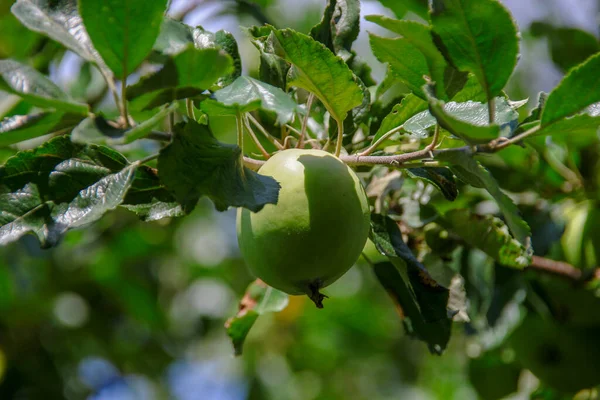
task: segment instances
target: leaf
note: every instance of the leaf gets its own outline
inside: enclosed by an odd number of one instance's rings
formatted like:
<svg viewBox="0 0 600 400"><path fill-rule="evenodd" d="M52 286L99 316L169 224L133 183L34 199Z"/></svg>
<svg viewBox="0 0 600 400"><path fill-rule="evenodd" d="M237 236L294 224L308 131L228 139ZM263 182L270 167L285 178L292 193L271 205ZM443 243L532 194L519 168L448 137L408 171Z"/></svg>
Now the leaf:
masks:
<svg viewBox="0 0 600 400"><path fill-rule="evenodd" d="M319 98L336 121L343 122L350 110L363 102L363 93L353 74L343 60L336 56L322 44L307 36L289 29L272 31L279 44L278 54L292 64L287 76L287 86L296 86L313 93Z"/></svg>
<svg viewBox="0 0 600 400"><path fill-rule="evenodd" d="M98 65L104 69L108 69L101 57L94 47L79 14L76 0L60 0L56 1L48 0L17 0L11 8L12 13L26 26L32 30L44 34L73 51L83 58Z"/></svg>
<svg viewBox="0 0 600 400"><path fill-rule="evenodd" d="M236 207L245 207L257 213L266 204L276 204L280 186L273 178L261 175L243 166L241 149L235 145L229 145L218 142L206 126L190 121L186 124L181 123L176 125L173 142L161 150L158 162L159 175L162 181L175 195L186 211L192 210L199 198L205 195L212 199L218 210L224 210L231 206Z"/></svg>
<svg viewBox="0 0 600 400"><path fill-rule="evenodd" d="M542 127L536 134L536 136L551 136L557 141L571 144L577 146L589 146L598 140L598 135L600 127L600 116L594 116L585 114L578 114L568 118L560 120L549 125Z"/></svg>
<svg viewBox="0 0 600 400"><path fill-rule="evenodd" d="M566 75L560 83L549 95L546 101L541 120L542 126L546 126L563 118L576 114L592 104L600 101L600 83L598 80L598 70L600 70L600 53L590 58L585 62L574 68Z"/></svg>
<svg viewBox="0 0 600 400"><path fill-rule="evenodd" d="M414 94L423 99L427 99L426 98L421 88L426 84L424 77L430 74L426 59L417 47L404 38L398 38L394 39L384 38L373 34L369 34L370 43L373 53L380 62L384 63L388 63L393 77L405 84Z"/></svg>
<svg viewBox="0 0 600 400"><path fill-rule="evenodd" d="M466 209L457 209L446 212L441 220L437 221L447 229L460 237L470 246L480 249L502 265L519 269L523 269L530 265L532 253L520 243L511 237L507 227L501 220L491 216L481 216L473 213Z"/></svg>
<svg viewBox="0 0 600 400"><path fill-rule="evenodd" d="M193 31L194 44L197 49L208 49L212 48L216 49L220 49L230 56L233 62L233 69L230 73L219 78L217 86L221 88L230 84L240 77L242 72L242 62L239 54L237 42L231 33L223 30L220 30L215 33L206 31L199 27L195 27Z"/></svg>
<svg viewBox="0 0 600 400"><path fill-rule="evenodd" d="M467 153L455 151L451 151L441 153L436 156L437 160L448 162L452 164L450 168L458 178L475 187L486 189L496 201L502 213L507 224L515 238L521 243L528 247L531 234L529 227L525 221L521 218L520 213L517 207L509 197L501 191L497 183L487 169L480 164Z"/></svg>
<svg viewBox="0 0 600 400"><path fill-rule="evenodd" d="M383 120L372 141L373 144L383 136L383 135L391 130L403 125L412 117L425 110L427 110L427 103L413 94L409 94L402 99L401 103L395 105L392 110Z"/></svg>
<svg viewBox="0 0 600 400"><path fill-rule="evenodd" d="M99 219L108 211L114 209L122 203L132 183L135 176L135 172L140 164L135 163L126 167L122 170L116 173L108 175L92 185L82 190L69 204L66 208L56 208L52 215L56 227L53 229L59 229L61 234L68 229L86 225Z"/></svg>
<svg viewBox="0 0 600 400"><path fill-rule="evenodd" d="M289 95L280 89L268 84L249 77L239 77L230 85L214 93L213 96L216 101L209 99L201 103L201 109L209 115L235 115L239 112L248 112L253 111L259 108L276 113L278 117L278 123L284 124L292 120L293 116L297 111L297 105Z"/></svg>
<svg viewBox="0 0 600 400"><path fill-rule="evenodd" d="M0 231L0 243L5 244L15 240L27 233L36 233L43 247L55 246L62 235L67 229L85 224L97 219L105 212L124 202L132 206L149 208L154 217L159 216L159 209L175 201L159 182L156 174L146 167L140 167L135 163L130 165L121 154L107 147L91 145L85 146L72 143L68 137L59 136L32 150L23 151L8 159L0 169Z"/></svg>
<svg viewBox="0 0 600 400"><path fill-rule="evenodd" d="M83 118L81 115L68 113L54 112L45 112L27 115L19 115L6 118L0 122L0 146L5 146L34 138L65 129L71 128L78 124Z"/></svg>
<svg viewBox="0 0 600 400"><path fill-rule="evenodd" d="M530 30L531 34L535 37L544 37L548 39L548 43L552 60L564 73L579 64L584 62L587 58L600 51L600 44L597 39L593 34L579 29L566 27L556 27L544 22L537 22L531 23Z"/></svg>
<svg viewBox="0 0 600 400"><path fill-rule="evenodd" d="M352 44L357 38L360 30L360 0L328 0L322 20L310 30L310 36L320 43L322 43L334 53L346 61L352 56L351 50Z"/></svg>
<svg viewBox="0 0 600 400"><path fill-rule="evenodd" d="M459 70L472 72L478 79L486 95L488 100L498 96L508 81L516 65L519 49L517 29L512 17L503 5L498 0L433 0L431 4L431 19L434 32L444 46L442 50Z"/></svg>
<svg viewBox="0 0 600 400"><path fill-rule="evenodd" d="M34 105L44 108L53 108L82 115L87 116L89 109L88 105L75 102L57 86L46 77L34 69L28 66L12 60L0 60L0 89L17 95Z"/></svg>
<svg viewBox="0 0 600 400"><path fill-rule="evenodd" d="M443 56L434 43L431 28L427 25L422 24L414 21L402 20L395 20L387 17L376 15L366 16L367 20L377 24L402 36L407 41L416 47L422 54L428 67L427 75L436 83L437 97L444 100L448 100L457 91L451 87L457 80L461 80L463 85L466 80L466 74L457 71L447 63ZM404 55L400 54L395 56L399 58L404 58ZM461 78L457 75L463 75Z"/></svg>
<svg viewBox="0 0 600 400"><path fill-rule="evenodd" d="M282 89L287 89L287 75L290 68L290 64L282 58L275 54L275 44L276 40L271 28L266 26L260 28L256 26L245 30L255 47L259 50L260 56L259 79L262 81Z"/></svg>
<svg viewBox="0 0 600 400"><path fill-rule="evenodd" d="M380 0L380 3L386 7L391 9L395 14L397 18L402 18L409 11L414 13L426 21L428 18L428 0L401 0L403 1L395 0Z"/></svg>
<svg viewBox="0 0 600 400"><path fill-rule="evenodd" d="M149 134L155 126L162 122L167 115L177 109L177 103L173 103L172 105L164 107L147 120L127 130L118 128L109 124L107 120L101 115L90 117L84 120L72 131L71 140L76 143L93 143L98 144L121 145L128 144L143 138Z"/></svg>
<svg viewBox="0 0 600 400"><path fill-rule="evenodd" d="M227 31L221 30L215 33L206 31L200 27L194 28L181 22L165 17L163 21L159 35L154 45L153 50L158 52L163 55L172 56L182 52L191 44L198 49L219 49L224 51L232 58L233 64L233 69L231 73L220 78L217 87L224 87L230 84L241 75L242 69L242 65L237 43L233 35Z"/></svg>
<svg viewBox="0 0 600 400"><path fill-rule="evenodd" d="M379 251L390 258L391 263L379 263L375 265L375 272L380 282L399 306L405 329L408 334L426 342L431 352L440 355L446 347L450 338L452 321L455 311L447 309L449 298L449 290L436 282L425 268L416 258L403 240L399 229L395 222L388 217L372 213L372 228L370 236Z"/></svg>
<svg viewBox="0 0 600 400"><path fill-rule="evenodd" d="M228 335L232 342L236 356L241 356L244 342L250 330L257 319L261 315L268 312L279 312L286 308L288 304L288 295L278 290L268 286L260 280L256 280L248 286L246 292L239 305L239 310L235 316L228 319L225 324Z"/></svg>
<svg viewBox="0 0 600 400"><path fill-rule="evenodd" d="M143 95L149 95L144 99L140 99L145 104L144 109L154 108L159 105L183 98L192 97L201 93L215 84L219 78L230 73L232 66L232 60L227 54L214 48L202 49L196 49L191 44L184 51L169 59L161 70L156 73L142 79L136 84L127 88L127 98L130 100Z"/></svg>
<svg viewBox="0 0 600 400"><path fill-rule="evenodd" d="M448 201L454 201L458 195L458 189L453 175L448 168L410 168L405 171L413 178L423 179L437 188L444 196Z"/></svg>
<svg viewBox="0 0 600 400"><path fill-rule="evenodd" d="M420 137L428 137L428 130L439 122L441 126L466 141L477 143L484 143L497 137L501 130L504 135L510 135L518 128L518 114L510 103L503 97L495 98L495 122L492 126L488 125L488 104L470 101L460 103L454 102L445 103L430 96L430 110L434 110L439 119L439 121L428 110L415 115L405 122L403 130Z"/></svg>
<svg viewBox="0 0 600 400"><path fill-rule="evenodd" d="M167 0L107 0L103 1L87 0L79 0L79 10L89 37L100 55L115 75L123 80L128 75L134 71L149 54L159 33L163 16L167 6Z"/></svg>

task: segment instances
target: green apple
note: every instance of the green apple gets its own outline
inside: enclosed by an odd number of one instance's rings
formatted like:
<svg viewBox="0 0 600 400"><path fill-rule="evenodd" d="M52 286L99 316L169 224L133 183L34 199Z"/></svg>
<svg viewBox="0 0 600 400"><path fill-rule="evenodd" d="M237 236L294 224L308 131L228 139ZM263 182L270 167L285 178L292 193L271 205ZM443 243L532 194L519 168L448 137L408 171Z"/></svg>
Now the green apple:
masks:
<svg viewBox="0 0 600 400"><path fill-rule="evenodd" d="M252 273L270 286L293 295L308 294L320 308L323 296L318 289L328 286L344 274L357 260L365 245L370 227L370 211L366 194L356 174L338 158L324 151L291 149L275 154L259 170L260 174L273 177L281 186L277 205L268 204L261 211L254 213L246 209L239 209L237 217L237 228L238 240L243 257Z"/></svg>
<svg viewBox="0 0 600 400"><path fill-rule="evenodd" d="M573 393L583 389L590 388L600 384L600 331L596 329L581 328L557 324L550 320L546 320L537 315L529 314L508 340L514 351L518 362L524 367L528 369L549 387L568 393Z"/></svg>

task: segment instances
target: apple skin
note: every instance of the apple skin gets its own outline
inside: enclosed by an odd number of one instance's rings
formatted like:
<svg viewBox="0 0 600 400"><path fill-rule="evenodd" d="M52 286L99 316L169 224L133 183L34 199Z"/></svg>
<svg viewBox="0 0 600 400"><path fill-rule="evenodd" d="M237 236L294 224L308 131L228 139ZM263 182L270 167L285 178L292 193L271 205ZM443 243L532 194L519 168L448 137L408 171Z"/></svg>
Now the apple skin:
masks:
<svg viewBox="0 0 600 400"><path fill-rule="evenodd" d="M270 286L292 295L313 294L321 288L328 286L344 274L357 260L366 242L370 228L370 211L366 194L356 174L338 158L324 151L318 150L288 149L272 156L259 170L260 174L272 177L281 184L277 205L267 204L263 209L256 213L240 208L237 215L237 232L241 253L251 272Z"/></svg>
<svg viewBox="0 0 600 400"><path fill-rule="evenodd" d="M536 315L529 314L512 334L509 341L510 346L514 349L517 361L524 367L528 369L548 386L566 393L574 393L580 390L594 387L600 383L600 348L598 341L600 330L596 329L580 328L567 325L560 325Z"/></svg>

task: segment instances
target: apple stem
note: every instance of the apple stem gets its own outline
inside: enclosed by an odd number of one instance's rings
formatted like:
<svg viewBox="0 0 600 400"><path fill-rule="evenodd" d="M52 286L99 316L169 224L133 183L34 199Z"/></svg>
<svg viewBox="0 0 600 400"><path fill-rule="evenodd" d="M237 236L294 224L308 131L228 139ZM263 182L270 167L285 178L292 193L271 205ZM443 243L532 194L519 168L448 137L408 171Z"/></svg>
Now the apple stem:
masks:
<svg viewBox="0 0 600 400"><path fill-rule="evenodd" d="M329 296L320 293L319 289L321 286L321 281L318 279L313 282L313 283L309 284L309 291L310 289L309 297L315 304L317 308L321 309L324 307L323 304L323 300Z"/></svg>

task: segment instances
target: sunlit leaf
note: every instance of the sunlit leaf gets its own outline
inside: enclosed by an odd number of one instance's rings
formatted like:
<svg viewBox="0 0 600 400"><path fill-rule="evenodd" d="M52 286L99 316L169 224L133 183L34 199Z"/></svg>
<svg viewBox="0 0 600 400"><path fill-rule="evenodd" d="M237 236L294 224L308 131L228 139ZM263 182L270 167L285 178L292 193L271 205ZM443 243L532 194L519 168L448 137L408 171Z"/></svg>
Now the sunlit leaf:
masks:
<svg viewBox="0 0 600 400"><path fill-rule="evenodd" d="M0 146L4 146L41 136L51 133L74 127L81 121L83 117L77 114L64 113L60 112L45 112L27 115L22 115L6 118L0 122Z"/></svg>

